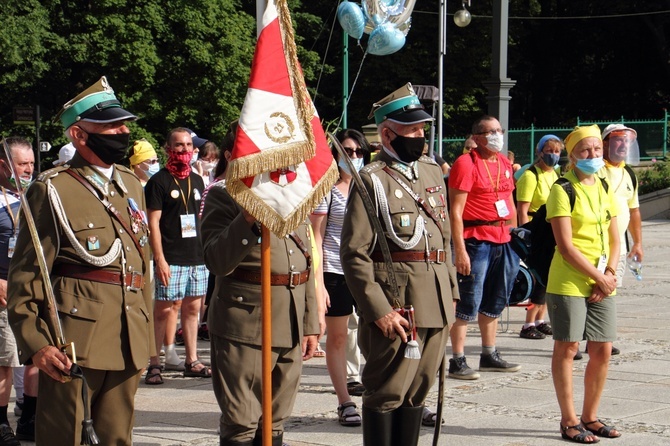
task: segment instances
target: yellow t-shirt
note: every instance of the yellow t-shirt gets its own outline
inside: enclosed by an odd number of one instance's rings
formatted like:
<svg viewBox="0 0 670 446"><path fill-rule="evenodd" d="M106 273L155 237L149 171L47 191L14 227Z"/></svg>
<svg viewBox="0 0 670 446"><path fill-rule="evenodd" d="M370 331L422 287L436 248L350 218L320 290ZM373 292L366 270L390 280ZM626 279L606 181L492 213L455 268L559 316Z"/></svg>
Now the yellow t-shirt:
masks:
<svg viewBox="0 0 670 446"><path fill-rule="evenodd" d="M592 185L584 185L579 182L573 170L564 175L570 181L575 192L575 201L574 208L571 213L569 197L563 187L557 184L552 187L547 202L547 222L556 217L571 216L572 238L572 244L596 267L603 252L609 257L609 237L608 230L611 218L618 215L618 208L611 186L606 193L599 179ZM595 282L592 278L580 272L565 260L555 247L548 278L547 292L560 295L583 297L590 296ZM599 235L602 226L602 239Z"/></svg>
<svg viewBox="0 0 670 446"><path fill-rule="evenodd" d="M517 202L530 202L529 211L529 220L532 220L533 215L541 205L546 203L551 187L558 178L557 170L544 171L539 166L535 165L529 167L520 177L516 184L516 194ZM533 169L537 172L536 176L531 169Z"/></svg>

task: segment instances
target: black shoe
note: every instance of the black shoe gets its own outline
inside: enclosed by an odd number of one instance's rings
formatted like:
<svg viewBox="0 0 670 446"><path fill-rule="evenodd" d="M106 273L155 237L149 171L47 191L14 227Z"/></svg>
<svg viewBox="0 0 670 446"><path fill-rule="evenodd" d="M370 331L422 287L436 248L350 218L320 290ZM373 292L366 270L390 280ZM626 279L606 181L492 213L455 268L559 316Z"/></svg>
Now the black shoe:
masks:
<svg viewBox="0 0 670 446"><path fill-rule="evenodd" d="M35 441L35 416L32 416L30 420L24 423L19 419L17 423L16 436L18 440Z"/></svg>
<svg viewBox="0 0 670 446"><path fill-rule="evenodd" d="M350 396L362 396L365 390L365 388L363 384L357 381L347 382L347 389Z"/></svg>
<svg viewBox="0 0 670 446"><path fill-rule="evenodd" d="M532 339L545 339L546 335L540 331L533 325L526 328L522 328L520 331L520 336L521 338Z"/></svg>
<svg viewBox="0 0 670 446"><path fill-rule="evenodd" d="M545 322L543 322L535 327L538 331L548 336L549 336L553 335L553 331L551 325Z"/></svg>
<svg viewBox="0 0 670 446"><path fill-rule="evenodd" d="M620 353L620 349L619 349L614 346L612 346L611 354L612 356L621 354ZM587 345L584 352L588 354L588 347Z"/></svg>
<svg viewBox="0 0 670 446"><path fill-rule="evenodd" d="M22 413L24 405L25 404L21 401L16 401L15 403L14 412L15 416L20 417Z"/></svg>
<svg viewBox="0 0 670 446"><path fill-rule="evenodd" d="M464 356L462 357L449 359L448 377L451 378L465 380L475 380L479 378L480 374L470 368L466 362L466 358Z"/></svg>
<svg viewBox="0 0 670 446"><path fill-rule="evenodd" d="M184 345L183 329L182 328L178 328L175 334L175 345L182 346Z"/></svg>
<svg viewBox="0 0 670 446"><path fill-rule="evenodd" d="M507 372L516 372L521 369L521 365L509 363L501 358L499 353L496 349L490 355L480 354L480 361L479 370L482 371Z"/></svg>
<svg viewBox="0 0 670 446"><path fill-rule="evenodd" d="M7 424L0 424L0 446L20 446L20 443L14 433L11 427Z"/></svg>
<svg viewBox="0 0 670 446"><path fill-rule="evenodd" d="M209 334L208 327L206 323L204 323L199 326L198 331L198 339L208 341L210 340Z"/></svg>
<svg viewBox="0 0 670 446"><path fill-rule="evenodd" d="M581 360L583 359L583 355L582 355L581 351L578 350L573 359L574 360Z"/></svg>

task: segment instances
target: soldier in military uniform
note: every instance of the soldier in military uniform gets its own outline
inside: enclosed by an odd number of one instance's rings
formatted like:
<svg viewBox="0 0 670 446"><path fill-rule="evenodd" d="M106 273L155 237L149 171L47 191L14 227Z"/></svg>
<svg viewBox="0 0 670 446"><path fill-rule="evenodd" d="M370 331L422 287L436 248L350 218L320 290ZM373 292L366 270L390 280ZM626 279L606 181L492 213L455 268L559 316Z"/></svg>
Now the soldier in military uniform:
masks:
<svg viewBox="0 0 670 446"><path fill-rule="evenodd" d="M102 77L98 82L64 105L58 116L77 151L70 163L44 172L27 190L26 198L34 217L37 232L51 280L65 339L75 345L78 364L87 380L94 428L102 445L131 445L134 416L134 398L142 370L154 350L150 287L145 286L149 256L147 226L142 185L129 169L117 164L125 157L130 135L125 123L137 118L121 107L106 79ZM63 375L69 373L73 360L59 349L49 327L44 279L26 220L22 219L16 246L9 273L9 319L16 337L21 362L35 364L40 370L36 425L36 443L44 445L79 445L81 437L83 408L81 380L66 381Z"/></svg>
<svg viewBox="0 0 670 446"><path fill-rule="evenodd" d="M211 273L216 275L216 284L208 311L208 325L211 341L213 386L222 414L220 421L220 444L224 446L261 445L261 339L260 230L254 218L241 208L226 191L223 182L217 182L210 188L204 205L202 231L206 265ZM288 236L281 238L271 235L272 333L272 446L282 446L283 424L290 414L297 394L303 360L309 359L315 350L320 329L317 311L316 288L311 263L312 250L308 224L304 223Z"/></svg>
<svg viewBox="0 0 670 446"><path fill-rule="evenodd" d="M390 250L400 297L394 297L382 252L357 187L353 187L350 194L342 232L341 257L345 278L359 308L359 345L367 361L361 378L366 390L363 395L363 437L365 445L417 445L424 401L434 381L448 338L448 327L454 320L453 301L459 299L450 248L450 228L446 205L446 189L441 170L432 159L421 155L425 144L424 125L433 118L424 111L411 85L407 85L374 104L372 113L377 125L383 148L374 161L359 172L369 194L376 203L377 216L382 222ZM409 322L395 310L412 305L420 359L406 358Z"/></svg>

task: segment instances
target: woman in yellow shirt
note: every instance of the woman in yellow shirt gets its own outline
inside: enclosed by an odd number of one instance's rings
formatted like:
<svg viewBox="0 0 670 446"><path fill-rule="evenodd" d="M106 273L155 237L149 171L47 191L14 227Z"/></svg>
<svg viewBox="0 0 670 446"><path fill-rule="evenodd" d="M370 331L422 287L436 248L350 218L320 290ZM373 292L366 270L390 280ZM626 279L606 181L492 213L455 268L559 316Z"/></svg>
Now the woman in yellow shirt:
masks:
<svg viewBox="0 0 670 446"><path fill-rule="evenodd" d="M556 247L551 264L547 286L547 305L553 328L554 348L552 358L552 376L561 412L560 432L564 439L580 443L595 443L599 441L598 436L613 438L622 435L616 429L601 422L597 414L607 374L613 341L616 337L616 308L614 295L616 288L616 271L619 255L619 239L616 218L618 212L616 200L611 189L607 190L595 174L603 165L603 146L598 125L575 128L565 139L570 165L565 177L569 180L575 193L574 207L565 189L560 185L553 185L547 201L547 219L551 224L556 241ZM573 394L573 360L582 339L586 339L590 357L584 375L584 394L581 418L576 415Z"/></svg>

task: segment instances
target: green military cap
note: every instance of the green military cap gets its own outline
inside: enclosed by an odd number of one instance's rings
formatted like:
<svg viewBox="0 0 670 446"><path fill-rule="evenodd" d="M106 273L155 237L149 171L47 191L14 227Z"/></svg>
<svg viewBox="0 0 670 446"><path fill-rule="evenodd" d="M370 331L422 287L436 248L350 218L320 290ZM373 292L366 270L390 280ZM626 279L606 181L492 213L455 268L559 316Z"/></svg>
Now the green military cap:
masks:
<svg viewBox="0 0 670 446"><path fill-rule="evenodd" d="M414 90L410 82L374 104L370 113L368 119L374 118L377 125L387 120L406 125L433 120L432 116L426 112Z"/></svg>
<svg viewBox="0 0 670 446"><path fill-rule="evenodd" d="M109 123L119 121L128 121L137 120L136 116L122 108L105 76L103 76L94 84L71 100L66 103L54 119L54 121L60 118L61 123L67 128L79 121L87 121L97 123Z"/></svg>

